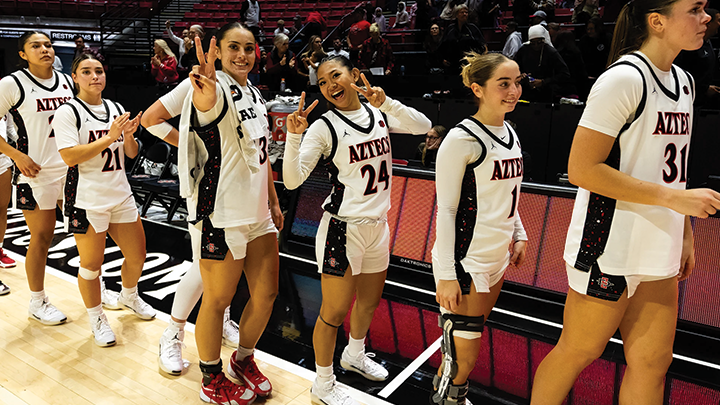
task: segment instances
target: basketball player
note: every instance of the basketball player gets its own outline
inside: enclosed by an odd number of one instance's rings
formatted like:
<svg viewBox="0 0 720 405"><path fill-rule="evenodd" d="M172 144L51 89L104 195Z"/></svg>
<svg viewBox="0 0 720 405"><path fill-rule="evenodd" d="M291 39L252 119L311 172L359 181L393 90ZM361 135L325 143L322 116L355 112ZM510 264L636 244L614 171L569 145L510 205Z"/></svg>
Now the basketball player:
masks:
<svg viewBox="0 0 720 405"><path fill-rule="evenodd" d="M182 356L182 347L184 336L184 327L187 319L203 292L203 288L198 261L194 260L191 266L178 284L171 312L171 322L160 338L158 363L161 370L169 374L180 375L184 367ZM184 101L191 89L190 79L186 79L170 92L159 99L142 115L141 122L149 132L172 145L177 146L179 134L177 129L166 121L181 114ZM223 344L232 348L237 348L239 343L239 325L230 318L230 307L226 307L224 315L223 328ZM268 192L274 223L278 230L282 230L283 224L283 218L280 212L278 199L274 187L269 185ZM264 102L259 90L249 82L248 86L261 104Z"/></svg>
<svg viewBox="0 0 720 405"><path fill-rule="evenodd" d="M383 291L389 259L389 230L386 217L390 206L392 163L389 132L424 134L433 126L424 115L386 96L381 88L371 86L365 77L343 55L323 59L318 66L318 86L332 108L310 127L301 145L301 135L308 127L307 116L317 104L317 100L304 111L304 92L297 111L287 117L288 137L283 164L284 183L290 189L297 188L304 182L319 161L328 167L334 189L323 205L324 212L316 238L316 254L321 280L323 300L313 337L317 375L311 390L312 401L317 404L336 405L358 404L336 384L332 366L337 330L345 318L354 298L355 303L351 316L350 340L341 357L341 367L375 381L385 381L388 376L387 370L368 356L364 349L364 340ZM362 77L365 89L354 85ZM367 99L367 103L360 102L359 93Z"/></svg>
<svg viewBox="0 0 720 405"><path fill-rule="evenodd" d="M64 214L68 219L68 231L73 232L80 257L80 267L78 273L78 285L90 319L91 328L96 344L102 347L116 345L115 336L102 309L99 277L105 254L106 234L110 234L124 256L121 272L123 285L119 300L122 305L132 310L141 320L152 320L157 312L140 298L137 285L146 259L145 236L134 198L125 174L124 163L125 154L134 158L138 152L138 145L133 136L139 124L140 114L133 119L118 103L101 98L107 81L102 63L90 54L83 54L74 60L71 70L77 93L76 98L70 100L58 109L52 124L61 158L69 166L65 188Z"/></svg>
<svg viewBox="0 0 720 405"><path fill-rule="evenodd" d="M254 361L254 349L270 317L278 288L278 273L279 261L276 228L272 219L282 217L274 190L267 150L269 132L266 109L261 96L249 84L247 78L254 65L256 45L251 31L239 23L230 23L222 27L211 41L206 62L199 37L194 40L200 65L195 67L190 77L193 90L185 101L181 116L178 159L181 195L187 198L191 236L194 258L199 259L204 291L196 327L196 337L203 379L200 397L206 402L248 404L258 396L265 397L271 394L272 384L260 371ZM239 347L231 358L227 374L241 381L244 385L236 385L224 376L220 354L223 313L232 300L243 271L246 276L251 297L239 322ZM215 60L221 61L222 71L215 71Z"/></svg>
<svg viewBox="0 0 720 405"><path fill-rule="evenodd" d="M705 0L634 0L623 7L616 25L611 52L611 65L593 87L573 141L569 162L570 181L579 186L564 253L569 283L562 334L557 345L543 361L536 372L531 404L561 404L581 371L601 355L609 339L620 328L627 365L619 395L619 404L663 404L663 379L670 365L677 318L678 283L689 276L694 266L693 238L690 216L707 217L720 208L720 194L708 189L686 190L688 149L693 113L694 84L691 75L671 64L680 51L698 49L703 43L703 36L710 17L704 12Z"/></svg>
<svg viewBox="0 0 720 405"><path fill-rule="evenodd" d="M432 251L433 271L437 283L436 299L440 306L440 324L443 329L442 351L443 361L434 382L433 403L444 405L465 404L468 387L467 377L474 367L479 353L484 323L496 302L501 289L506 268L510 264L519 266L524 260L527 237L517 209L523 175L523 161L519 139L512 128L504 120L505 114L513 111L522 93L520 82L522 77L517 63L498 53L482 55L472 52L466 56L461 75L465 86L471 89L479 104L477 114L465 119L448 133L438 152L436 171L437 219L437 237ZM508 253L511 245L513 254Z"/></svg>
<svg viewBox="0 0 720 405"><path fill-rule="evenodd" d="M19 171L16 207L22 210L31 235L25 266L31 294L29 317L47 325L63 324L67 319L65 315L49 302L44 290L45 265L55 226L55 208L62 196L62 189L67 168L57 151L54 134L50 125L57 108L72 97L72 81L67 75L54 71L52 67L55 55L51 41L45 33L30 31L23 34L18 41L18 52L22 62L28 65L0 81L0 116L11 113L18 133L17 149L10 147L4 139L0 140L0 151L14 161Z"/></svg>
<svg viewBox="0 0 720 405"><path fill-rule="evenodd" d="M11 196L12 191L11 186L12 169L13 164L11 159L4 154L0 154L0 208L0 237L0 242L4 239L7 223L7 209ZM16 138L12 125L9 120L13 119L9 114L0 118L0 136L7 142L9 138ZM15 261L6 255L0 246L0 268L12 268L16 265ZM10 294L10 287L0 281L0 296ZM8 134L10 131L11 135Z"/></svg>

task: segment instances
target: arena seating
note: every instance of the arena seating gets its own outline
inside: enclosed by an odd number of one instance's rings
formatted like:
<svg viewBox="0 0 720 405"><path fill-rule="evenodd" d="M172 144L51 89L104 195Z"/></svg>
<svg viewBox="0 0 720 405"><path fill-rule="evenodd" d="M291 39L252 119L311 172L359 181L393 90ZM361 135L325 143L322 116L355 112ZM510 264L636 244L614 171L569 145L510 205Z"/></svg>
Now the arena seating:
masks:
<svg viewBox="0 0 720 405"><path fill-rule="evenodd" d="M119 7L128 8L137 8L143 10L157 9L160 4L158 0L148 1L126 0L0 0L0 14L6 15L42 16L87 19L96 19L106 12Z"/></svg>

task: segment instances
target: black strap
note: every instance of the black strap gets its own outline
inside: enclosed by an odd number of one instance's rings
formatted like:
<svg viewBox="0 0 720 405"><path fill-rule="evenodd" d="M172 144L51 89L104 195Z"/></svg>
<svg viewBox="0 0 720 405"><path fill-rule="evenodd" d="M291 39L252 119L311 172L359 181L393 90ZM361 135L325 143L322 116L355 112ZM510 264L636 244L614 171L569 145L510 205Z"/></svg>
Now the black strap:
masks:
<svg viewBox="0 0 720 405"><path fill-rule="evenodd" d="M330 155L326 158L323 157L321 162L324 164L328 163L332 161L336 153L338 146L339 141L337 133L327 117L321 115L320 119L326 124L330 131L332 140L332 146Z"/></svg>
<svg viewBox="0 0 720 405"><path fill-rule="evenodd" d="M18 87L20 91L20 97L16 104L11 107L16 110L20 107L24 100L25 96L24 88L21 84L20 80L16 77L14 73L10 75L14 80L18 86Z"/></svg>
<svg viewBox="0 0 720 405"><path fill-rule="evenodd" d="M475 138L480 145L482 149L481 155L475 162L468 164L468 168L473 169L480 165L485 159L487 155L487 148L478 136L475 134L463 124L459 124L456 126L466 132L474 138Z"/></svg>
<svg viewBox="0 0 720 405"><path fill-rule="evenodd" d="M81 121L80 117L79 112L75 106L72 102L67 102L66 104L72 109L76 119L76 127L78 131L80 130L81 126Z"/></svg>

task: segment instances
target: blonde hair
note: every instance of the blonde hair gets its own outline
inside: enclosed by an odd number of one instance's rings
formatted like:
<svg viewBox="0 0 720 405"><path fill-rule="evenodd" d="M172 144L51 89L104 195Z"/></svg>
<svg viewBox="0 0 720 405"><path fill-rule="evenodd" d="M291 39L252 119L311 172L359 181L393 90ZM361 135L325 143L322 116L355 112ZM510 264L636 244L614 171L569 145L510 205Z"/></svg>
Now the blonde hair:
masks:
<svg viewBox="0 0 720 405"><path fill-rule="evenodd" d="M465 54L463 59L466 64L462 67L461 75L464 86L470 88L473 83L483 86L492 76L496 70L501 64L512 60L500 53L491 53L481 54L473 51Z"/></svg>
<svg viewBox="0 0 720 405"><path fill-rule="evenodd" d="M374 33L380 33L379 27L377 23L372 23L369 29L369 31L371 34Z"/></svg>
<svg viewBox="0 0 720 405"><path fill-rule="evenodd" d="M154 44L160 47L165 54L166 56L170 56L177 60L177 58L170 48L169 47L165 40L159 39L158 39L154 41Z"/></svg>

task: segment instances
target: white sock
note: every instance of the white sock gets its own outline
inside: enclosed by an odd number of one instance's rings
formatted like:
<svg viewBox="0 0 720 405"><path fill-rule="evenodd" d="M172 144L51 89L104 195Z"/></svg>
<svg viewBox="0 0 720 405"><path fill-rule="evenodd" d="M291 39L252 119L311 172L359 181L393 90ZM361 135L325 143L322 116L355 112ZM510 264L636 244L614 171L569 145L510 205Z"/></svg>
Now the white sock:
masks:
<svg viewBox="0 0 720 405"><path fill-rule="evenodd" d="M133 294L137 293L138 290L137 285L131 288L126 288L123 286L121 291L121 295L126 298L130 297Z"/></svg>
<svg viewBox="0 0 720 405"><path fill-rule="evenodd" d="M103 313L102 304L92 308L86 308L86 309L91 320L93 320L100 317Z"/></svg>
<svg viewBox="0 0 720 405"><path fill-rule="evenodd" d="M316 362L316 372L317 378L316 378L319 383L325 382L331 380L332 377L334 373L333 372L333 367L332 363L330 366L325 367L319 366Z"/></svg>
<svg viewBox="0 0 720 405"><path fill-rule="evenodd" d="M184 329L186 322L187 321L178 322L172 319L171 318L168 328L172 328L174 332L180 331L184 330Z"/></svg>
<svg viewBox="0 0 720 405"><path fill-rule="evenodd" d="M347 347L349 355L353 357L357 357L360 353L364 351L364 343L365 337L358 339L354 339L350 334L349 341Z"/></svg>
<svg viewBox="0 0 720 405"><path fill-rule="evenodd" d="M235 360L239 362L244 360L248 357L254 353L254 348L250 348L250 349L244 347L240 345L239 344L236 353Z"/></svg>
<svg viewBox="0 0 720 405"><path fill-rule="evenodd" d="M32 291L30 292L31 296L31 300L34 302L43 302L46 297L45 292L46 291L42 290L37 292Z"/></svg>

